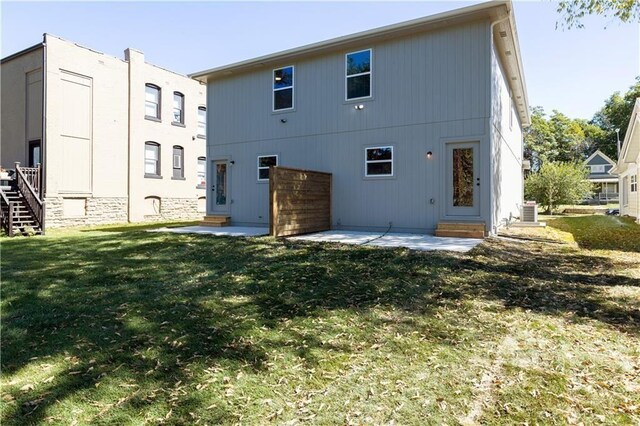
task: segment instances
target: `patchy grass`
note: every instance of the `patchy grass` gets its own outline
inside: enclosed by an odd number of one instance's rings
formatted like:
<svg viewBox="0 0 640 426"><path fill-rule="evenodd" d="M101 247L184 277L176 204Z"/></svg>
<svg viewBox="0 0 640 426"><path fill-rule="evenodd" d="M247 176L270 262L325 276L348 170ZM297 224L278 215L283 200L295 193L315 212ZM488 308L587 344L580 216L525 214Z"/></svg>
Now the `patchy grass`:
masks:
<svg viewBox="0 0 640 426"><path fill-rule="evenodd" d="M632 219L623 217L611 216L583 216L579 217L570 217L548 220L548 225L571 234L580 247L588 249L614 250L640 253L640 225L636 224Z"/></svg>
<svg viewBox="0 0 640 426"><path fill-rule="evenodd" d="M637 252L620 259L565 244L521 240L489 239L468 254L411 251L297 242L267 238L247 239L144 232L144 227L128 226L53 232L42 238L2 239L2 423L217 424L313 423L326 424L584 423L637 424L640 420L640 279L627 271L640 263Z"/></svg>

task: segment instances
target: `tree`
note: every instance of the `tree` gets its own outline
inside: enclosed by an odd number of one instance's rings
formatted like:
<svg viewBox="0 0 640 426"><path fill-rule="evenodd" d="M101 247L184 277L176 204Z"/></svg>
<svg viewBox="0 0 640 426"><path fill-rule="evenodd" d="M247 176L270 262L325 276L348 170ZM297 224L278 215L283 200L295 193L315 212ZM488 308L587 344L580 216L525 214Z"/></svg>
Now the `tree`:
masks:
<svg viewBox="0 0 640 426"><path fill-rule="evenodd" d="M556 158L557 154L555 137L551 126L545 117L543 107L532 107L531 114L531 124L524 132L524 144L525 146L524 157L531 162L531 166L534 171L538 170L544 162L551 161Z"/></svg>
<svg viewBox="0 0 640 426"><path fill-rule="evenodd" d="M597 137L596 142L597 148L613 159L617 159L617 137L615 129L620 129L620 140L623 142L635 102L636 98L640 98L640 75L636 81L623 96L618 92L613 93L605 102L604 107L594 115L591 124L595 125L602 129L602 133Z"/></svg>
<svg viewBox="0 0 640 426"><path fill-rule="evenodd" d="M587 178L589 173L587 168L582 164L566 162L548 162L543 164L539 171L530 175L525 181L525 195L526 199L533 200L546 207L548 213L552 214L554 208L561 204L575 204L592 193L592 185Z"/></svg>
<svg viewBox="0 0 640 426"><path fill-rule="evenodd" d="M584 160L583 151L585 135L580 125L576 121L569 118L555 109L549 121L555 138L557 155L551 161L574 162L578 162Z"/></svg>
<svg viewBox="0 0 640 426"><path fill-rule="evenodd" d="M564 26L570 29L574 27L581 28L585 27L582 20L585 16L594 14L608 17L613 16L623 22L640 22L640 3L636 0L561 0L558 4L557 10L562 16Z"/></svg>

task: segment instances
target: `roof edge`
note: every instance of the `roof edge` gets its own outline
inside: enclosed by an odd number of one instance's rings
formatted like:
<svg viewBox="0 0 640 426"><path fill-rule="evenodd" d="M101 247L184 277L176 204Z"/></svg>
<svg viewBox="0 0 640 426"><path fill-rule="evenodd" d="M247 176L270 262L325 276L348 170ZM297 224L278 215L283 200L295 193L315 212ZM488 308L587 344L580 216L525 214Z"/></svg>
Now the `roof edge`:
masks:
<svg viewBox="0 0 640 426"><path fill-rule="evenodd" d="M22 56L37 50L44 47L44 42L39 42L41 43L36 44L17 52L10 55L4 58L0 59L0 64L5 64L5 63Z"/></svg>

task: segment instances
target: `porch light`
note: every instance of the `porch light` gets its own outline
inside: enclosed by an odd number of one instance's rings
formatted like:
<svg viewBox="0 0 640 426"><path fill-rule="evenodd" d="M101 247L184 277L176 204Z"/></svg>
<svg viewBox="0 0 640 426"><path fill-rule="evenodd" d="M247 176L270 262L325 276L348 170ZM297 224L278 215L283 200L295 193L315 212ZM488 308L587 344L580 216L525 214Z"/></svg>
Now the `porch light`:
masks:
<svg viewBox="0 0 640 426"><path fill-rule="evenodd" d="M432 159L433 153L430 151L428 151L426 155L427 159L430 159L428 160Z"/></svg>
<svg viewBox="0 0 640 426"><path fill-rule="evenodd" d="M354 108L356 110L362 110L364 109L364 105L362 104L358 104L360 105L355 105Z"/></svg>

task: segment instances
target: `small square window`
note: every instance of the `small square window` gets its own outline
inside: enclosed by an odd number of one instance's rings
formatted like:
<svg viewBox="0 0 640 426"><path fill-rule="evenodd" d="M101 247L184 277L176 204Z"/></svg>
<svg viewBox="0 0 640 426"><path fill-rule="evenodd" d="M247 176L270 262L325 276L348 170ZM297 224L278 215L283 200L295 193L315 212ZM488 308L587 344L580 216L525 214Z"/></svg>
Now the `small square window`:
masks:
<svg viewBox="0 0 640 426"><path fill-rule="evenodd" d="M257 166L258 164L258 181L269 181L269 167L278 165L278 155L268 155L266 156L259 156Z"/></svg>
<svg viewBox="0 0 640 426"><path fill-rule="evenodd" d="M393 146L384 146L382 147L371 147L365 149L365 177L389 177L394 175L393 164Z"/></svg>

